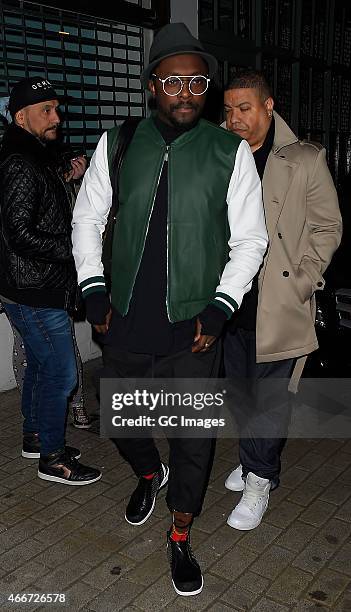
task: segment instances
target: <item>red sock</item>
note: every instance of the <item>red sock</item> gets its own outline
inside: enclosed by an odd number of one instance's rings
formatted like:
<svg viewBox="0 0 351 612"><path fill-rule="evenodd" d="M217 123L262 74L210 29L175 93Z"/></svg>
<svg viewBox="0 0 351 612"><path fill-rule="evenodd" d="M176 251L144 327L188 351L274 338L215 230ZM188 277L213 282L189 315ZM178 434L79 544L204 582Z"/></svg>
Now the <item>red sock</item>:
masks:
<svg viewBox="0 0 351 612"><path fill-rule="evenodd" d="M186 541L188 536L188 532L189 530L187 527L186 530L181 532L176 529L174 525L172 525L171 538L174 541Z"/></svg>
<svg viewBox="0 0 351 612"><path fill-rule="evenodd" d="M154 477L155 473L150 473L152 474L143 475L142 477L148 480L152 479Z"/></svg>

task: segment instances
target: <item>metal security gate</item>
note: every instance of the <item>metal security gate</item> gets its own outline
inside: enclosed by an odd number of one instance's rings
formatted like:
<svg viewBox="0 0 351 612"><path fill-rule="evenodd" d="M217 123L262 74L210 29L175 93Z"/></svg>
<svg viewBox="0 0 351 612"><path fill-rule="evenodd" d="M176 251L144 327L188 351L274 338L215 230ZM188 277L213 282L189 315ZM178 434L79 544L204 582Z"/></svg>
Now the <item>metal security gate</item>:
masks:
<svg viewBox="0 0 351 612"><path fill-rule="evenodd" d="M219 88L223 87L239 66L254 67L264 71L273 88L278 110L300 137L322 142L327 148L330 168L338 185L342 185L345 178L351 172L351 0L198 0L199 14L199 37L209 50L213 52L220 61Z"/></svg>
<svg viewBox="0 0 351 612"><path fill-rule="evenodd" d="M49 79L58 93L71 97L64 110L66 140L74 146L83 147L87 154L91 155L102 132L122 121L127 115L142 116L145 111L145 101L139 78L144 62L143 54L144 46L143 28L90 17L29 2L9 1L0 3L1 48L0 97L8 96L13 83L26 76L38 76Z"/></svg>

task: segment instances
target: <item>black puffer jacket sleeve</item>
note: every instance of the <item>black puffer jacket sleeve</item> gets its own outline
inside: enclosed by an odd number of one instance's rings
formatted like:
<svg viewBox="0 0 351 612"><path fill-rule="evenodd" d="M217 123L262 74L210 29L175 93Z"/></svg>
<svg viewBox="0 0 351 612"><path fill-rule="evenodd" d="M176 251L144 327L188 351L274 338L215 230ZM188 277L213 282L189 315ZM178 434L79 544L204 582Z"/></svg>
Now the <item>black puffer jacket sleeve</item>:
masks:
<svg viewBox="0 0 351 612"><path fill-rule="evenodd" d="M4 162L1 169L3 190L1 210L3 238L9 249L24 258L34 258L39 261L48 262L63 262L72 259L71 234L60 232L60 223L56 223L54 210L50 208L50 194L45 194L41 185L41 180L37 173L36 168L27 160L20 156L13 155ZM48 198L48 210L44 214L51 215L50 224L52 231L48 232L44 230L38 214L39 210L39 204L44 197Z"/></svg>

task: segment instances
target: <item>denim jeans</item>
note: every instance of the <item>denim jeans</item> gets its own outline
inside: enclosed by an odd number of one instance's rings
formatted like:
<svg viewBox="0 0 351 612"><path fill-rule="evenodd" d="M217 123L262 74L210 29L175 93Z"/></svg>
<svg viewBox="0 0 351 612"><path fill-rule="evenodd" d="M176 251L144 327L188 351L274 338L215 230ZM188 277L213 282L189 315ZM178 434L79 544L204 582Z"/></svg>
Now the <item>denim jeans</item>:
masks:
<svg viewBox="0 0 351 612"><path fill-rule="evenodd" d="M22 337L26 353L27 361L22 396L23 432L38 432L41 443L41 455L47 455L64 447L65 425L68 399L77 382L77 370L70 321L66 312L61 309L31 307L25 305L4 303L3 307L7 315Z"/></svg>
<svg viewBox="0 0 351 612"><path fill-rule="evenodd" d="M27 365L27 359L23 341L17 329L12 325L12 321L9 319L12 328L14 340L13 349L13 358L12 360L13 370L16 382L20 395L22 396L25 373ZM78 382L70 398L69 405L72 409L78 407L84 407L83 376L83 366L75 334L74 322L71 318L71 327L75 353L78 377Z"/></svg>

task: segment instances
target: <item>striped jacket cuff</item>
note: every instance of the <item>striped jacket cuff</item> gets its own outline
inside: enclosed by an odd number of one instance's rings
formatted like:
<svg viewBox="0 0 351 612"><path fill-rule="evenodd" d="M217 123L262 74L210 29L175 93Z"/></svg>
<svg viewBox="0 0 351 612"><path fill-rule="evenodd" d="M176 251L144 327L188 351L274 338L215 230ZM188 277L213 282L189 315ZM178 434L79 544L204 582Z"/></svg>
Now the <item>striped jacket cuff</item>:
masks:
<svg viewBox="0 0 351 612"><path fill-rule="evenodd" d="M85 280L80 283L83 298L87 297L90 293L102 292L106 293L105 280L103 276L94 276L96 277L91 277Z"/></svg>
<svg viewBox="0 0 351 612"><path fill-rule="evenodd" d="M209 303L213 304L224 311L226 314L228 319L230 319L234 312L238 309L238 305L233 298L224 293L216 292L214 299Z"/></svg>

